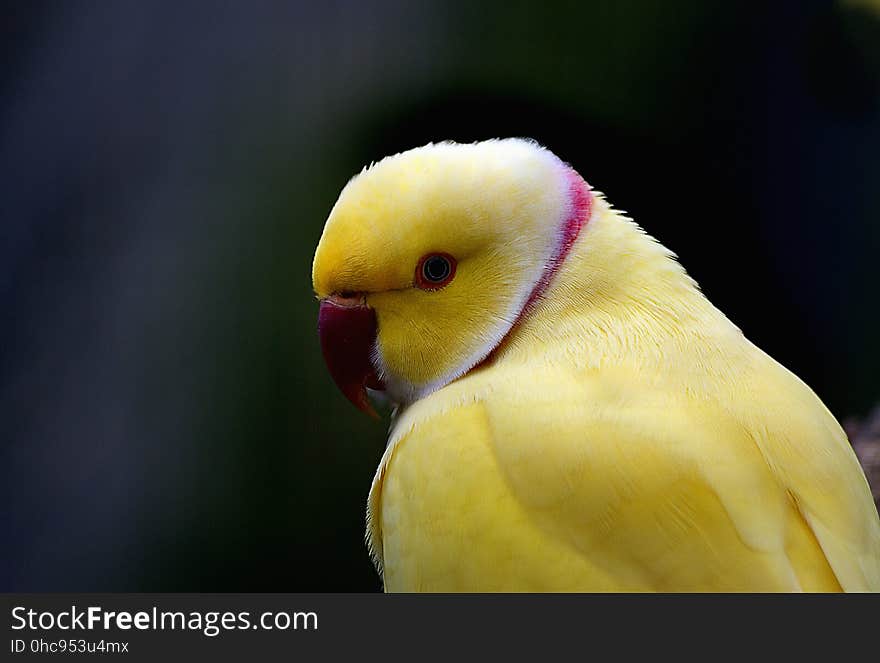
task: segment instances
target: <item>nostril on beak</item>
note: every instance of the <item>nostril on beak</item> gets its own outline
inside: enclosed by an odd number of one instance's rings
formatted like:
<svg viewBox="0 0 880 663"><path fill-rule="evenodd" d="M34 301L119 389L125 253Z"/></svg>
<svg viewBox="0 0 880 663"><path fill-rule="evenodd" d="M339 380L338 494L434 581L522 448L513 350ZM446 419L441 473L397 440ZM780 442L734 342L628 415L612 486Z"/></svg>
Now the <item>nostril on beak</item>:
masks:
<svg viewBox="0 0 880 663"><path fill-rule="evenodd" d="M366 302L365 294L361 292L349 291L340 291L333 293L326 298L326 300L331 302L337 306L348 308L365 306Z"/></svg>

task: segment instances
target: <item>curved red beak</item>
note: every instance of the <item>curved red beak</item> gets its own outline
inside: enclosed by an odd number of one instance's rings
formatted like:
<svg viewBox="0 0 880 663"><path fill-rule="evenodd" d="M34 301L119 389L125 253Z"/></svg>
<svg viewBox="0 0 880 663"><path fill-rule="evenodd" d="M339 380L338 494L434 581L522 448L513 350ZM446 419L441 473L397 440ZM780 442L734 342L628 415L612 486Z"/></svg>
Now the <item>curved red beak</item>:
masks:
<svg viewBox="0 0 880 663"><path fill-rule="evenodd" d="M367 397L366 388L379 389L383 387L376 374L371 359L377 333L377 324L375 311L367 306L362 296L342 297L333 295L321 301L318 320L318 328L323 356L333 379L345 396L357 407L364 412L378 418Z"/></svg>

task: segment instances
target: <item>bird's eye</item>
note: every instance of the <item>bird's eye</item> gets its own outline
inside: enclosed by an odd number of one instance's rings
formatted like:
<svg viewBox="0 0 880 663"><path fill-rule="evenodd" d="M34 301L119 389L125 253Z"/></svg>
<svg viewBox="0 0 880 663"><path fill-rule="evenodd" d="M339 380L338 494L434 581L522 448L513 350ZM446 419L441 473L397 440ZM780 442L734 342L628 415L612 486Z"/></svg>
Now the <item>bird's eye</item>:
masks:
<svg viewBox="0 0 880 663"><path fill-rule="evenodd" d="M434 290L442 288L450 282L455 275L456 261L451 255L443 253L433 253L422 256L416 269L415 280L419 288L426 290Z"/></svg>

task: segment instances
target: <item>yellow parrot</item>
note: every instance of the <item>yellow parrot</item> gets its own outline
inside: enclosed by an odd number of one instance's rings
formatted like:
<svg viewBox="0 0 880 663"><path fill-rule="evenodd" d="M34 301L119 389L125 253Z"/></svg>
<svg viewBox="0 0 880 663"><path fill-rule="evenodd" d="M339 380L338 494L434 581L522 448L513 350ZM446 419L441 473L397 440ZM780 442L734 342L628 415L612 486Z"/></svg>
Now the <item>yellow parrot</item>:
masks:
<svg viewBox="0 0 880 663"><path fill-rule="evenodd" d="M386 591L662 591L880 591L880 520L864 475L842 428L809 387L753 344L705 298L672 253L620 213L554 153L526 139L500 139L469 144L435 143L382 159L348 182L330 213L314 257L313 286L320 303L318 332L329 371L344 394L362 410L371 411L367 391L380 391L395 406L390 436L368 498L367 540Z"/></svg>

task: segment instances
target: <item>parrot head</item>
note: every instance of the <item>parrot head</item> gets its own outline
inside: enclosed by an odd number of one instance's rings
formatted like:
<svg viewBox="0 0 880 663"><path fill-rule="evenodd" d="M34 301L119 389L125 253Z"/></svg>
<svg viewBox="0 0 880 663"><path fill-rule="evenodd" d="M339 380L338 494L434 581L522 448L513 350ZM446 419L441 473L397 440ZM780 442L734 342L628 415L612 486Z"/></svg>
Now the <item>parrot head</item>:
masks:
<svg viewBox="0 0 880 663"><path fill-rule="evenodd" d="M323 354L332 377L347 398L364 411L372 413L366 389L384 390L393 403L408 404L456 380L487 360L540 295L589 216L591 198L588 186L575 171L535 142L519 139L502 139L469 144L445 143L428 145L385 158L357 175L345 186L327 220L314 257L313 286L320 303L318 326Z"/></svg>

